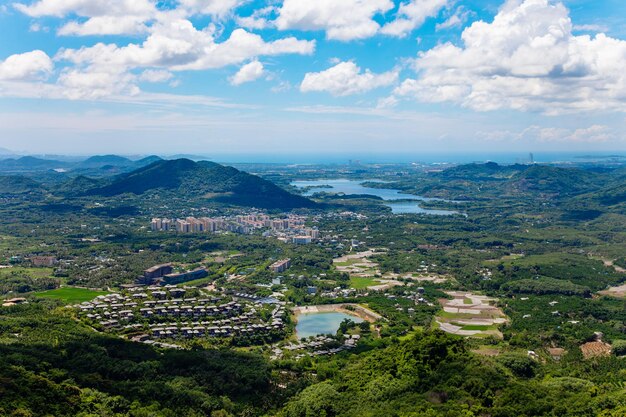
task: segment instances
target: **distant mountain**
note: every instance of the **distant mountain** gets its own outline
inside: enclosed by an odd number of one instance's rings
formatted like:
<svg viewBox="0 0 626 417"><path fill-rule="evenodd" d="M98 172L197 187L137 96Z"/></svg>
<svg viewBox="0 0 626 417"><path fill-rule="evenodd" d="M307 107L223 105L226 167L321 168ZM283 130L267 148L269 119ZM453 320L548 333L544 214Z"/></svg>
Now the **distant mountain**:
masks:
<svg viewBox="0 0 626 417"><path fill-rule="evenodd" d="M155 155L151 155L141 159L133 161L133 165L137 167L141 167L149 165L155 162L161 161L164 160L160 157Z"/></svg>
<svg viewBox="0 0 626 417"><path fill-rule="evenodd" d="M169 159L173 159L171 160L178 159L189 159L193 161L204 161L213 159L209 157L204 155L184 154L177 154L175 155L171 155L165 156Z"/></svg>
<svg viewBox="0 0 626 417"><path fill-rule="evenodd" d="M474 180L502 180L510 178L513 175L528 168L526 165L500 165L494 162L488 162L483 164L478 164L474 163L461 165L447 169L438 174L440 176L449 179L460 179L465 180L469 179Z"/></svg>
<svg viewBox="0 0 626 417"><path fill-rule="evenodd" d="M470 164L462 165L445 170L437 175L446 180L460 182L469 181L488 184L493 187L501 187L502 191L518 193L537 193L557 195L574 195L601 187L607 180L607 176L603 173L590 170L575 168L563 168L546 165L500 165L496 163L491 162L483 164Z"/></svg>
<svg viewBox="0 0 626 417"><path fill-rule="evenodd" d="M115 166L129 166L133 165L133 161L127 158L116 155L97 155L89 158L77 164L76 168L100 168L108 165Z"/></svg>
<svg viewBox="0 0 626 417"><path fill-rule="evenodd" d="M68 163L55 160L50 160L38 158L30 156L25 156L15 159L11 158L11 159L0 160L0 171L9 172L39 171L55 169L64 169L68 167Z"/></svg>
<svg viewBox="0 0 626 417"><path fill-rule="evenodd" d="M538 192L556 194L574 194L584 192L597 187L601 185L603 177L599 174L581 169L573 168L564 168L542 165L531 165L513 176L510 181L512 186L520 190L534 191Z"/></svg>
<svg viewBox="0 0 626 417"><path fill-rule="evenodd" d="M188 159L178 159L174 160L161 160L128 173L117 176L108 185L88 190L85 194L90 195L112 196L126 193L141 194L154 190L167 190L174 191L178 194L193 197L205 197L217 201L239 205L263 208L275 208L288 209L302 207L312 207L317 205L309 199L289 193L271 182L233 168L206 161L195 162Z"/></svg>

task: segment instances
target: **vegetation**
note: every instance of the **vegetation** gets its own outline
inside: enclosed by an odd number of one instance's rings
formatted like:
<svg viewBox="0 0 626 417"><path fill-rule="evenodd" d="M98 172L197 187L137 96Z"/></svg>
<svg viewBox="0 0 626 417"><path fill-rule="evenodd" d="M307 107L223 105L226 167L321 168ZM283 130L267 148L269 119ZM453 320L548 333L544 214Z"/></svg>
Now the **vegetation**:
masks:
<svg viewBox="0 0 626 417"><path fill-rule="evenodd" d="M260 176L210 163L150 158L140 162L106 156L63 166L69 173L48 172L59 161L15 160L0 166L8 176L0 178L0 266L0 291L1 298L26 297L28 303L0 308L0 415L15 416L315 416L480 417L537 416L585 416L620 417L626 414L626 361L626 306L623 299L603 297L603 290L626 283L624 249L626 242L626 201L623 193L624 171L610 167L472 164L431 173L408 165L342 167L239 166ZM293 324L287 319L285 332L210 340L165 340L180 347L130 342L147 328L104 332L98 319L81 319L69 306L133 283L146 267L171 261L177 271L205 267L209 276L185 284L190 297L246 295L281 297L289 307L354 302L383 316L373 323L343 322L329 347L336 348L346 340L358 340L354 348L331 355L316 355L285 349L294 341ZM154 233L148 228L151 217L219 216L251 213L240 206L266 207L275 216L288 209L307 216L307 226L317 226L324 238L310 245L296 245L258 234ZM457 216L392 215L380 199L319 193L312 204L288 184L294 179L317 179L321 176L386 180L367 184L373 187L393 187L404 192L446 199L423 202L424 206L460 211ZM470 314L442 311L441 304L451 290L490 296L507 317L507 323L490 325L470 322ZM332 263L339 256L377 248L369 260L377 264L364 279L340 270L358 262ZM438 331L437 317L466 330L493 332L466 339ZM584 359L580 346L598 339L612 347L612 354ZM377 284L378 273L398 280L402 284L377 293L366 287ZM55 256L60 262L53 268L33 268L29 259L38 255ZM292 267L277 275L267 268L273 261L290 257ZM271 318L274 305L257 308L264 320ZM459 298L460 308L473 308L470 298Z"/></svg>

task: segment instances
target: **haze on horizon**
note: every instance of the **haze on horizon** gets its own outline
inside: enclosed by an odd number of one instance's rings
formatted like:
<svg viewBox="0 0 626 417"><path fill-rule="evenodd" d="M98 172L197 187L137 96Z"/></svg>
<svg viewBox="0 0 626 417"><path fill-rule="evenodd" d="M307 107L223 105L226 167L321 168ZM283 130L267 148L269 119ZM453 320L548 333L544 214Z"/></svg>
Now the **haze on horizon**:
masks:
<svg viewBox="0 0 626 417"><path fill-rule="evenodd" d="M620 0L595 1L587 0L411 0L402 2L387 0L304 1L187 0L159 2L148 0L18 0L0 3L0 73L0 146L16 152L81 155L111 153L126 154L234 154L283 155L322 154L341 155L446 153L619 152L626 149L626 5Z"/></svg>

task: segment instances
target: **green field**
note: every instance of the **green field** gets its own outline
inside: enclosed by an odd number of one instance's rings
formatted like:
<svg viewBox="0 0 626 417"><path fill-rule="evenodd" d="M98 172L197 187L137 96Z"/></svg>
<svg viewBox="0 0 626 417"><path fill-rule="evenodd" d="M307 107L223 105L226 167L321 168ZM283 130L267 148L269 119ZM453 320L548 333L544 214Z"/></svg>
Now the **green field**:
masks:
<svg viewBox="0 0 626 417"><path fill-rule="evenodd" d="M41 278L45 278L52 277L54 270L51 268L37 268L15 267L9 268L0 268L0 278L7 277L14 275L24 276L28 276L34 279Z"/></svg>
<svg viewBox="0 0 626 417"><path fill-rule="evenodd" d="M107 292L90 290L81 288L65 287L57 289L41 292L35 294L36 297L55 299L57 299L67 303L77 303L91 300L97 296L107 294Z"/></svg>
<svg viewBox="0 0 626 417"><path fill-rule="evenodd" d="M495 326L491 325L462 325L461 329L464 330L483 331L492 330L496 328Z"/></svg>
<svg viewBox="0 0 626 417"><path fill-rule="evenodd" d="M365 277L356 277L352 276L351 278L350 276L350 287L356 289L365 289L370 286L378 285L381 283L373 278Z"/></svg>

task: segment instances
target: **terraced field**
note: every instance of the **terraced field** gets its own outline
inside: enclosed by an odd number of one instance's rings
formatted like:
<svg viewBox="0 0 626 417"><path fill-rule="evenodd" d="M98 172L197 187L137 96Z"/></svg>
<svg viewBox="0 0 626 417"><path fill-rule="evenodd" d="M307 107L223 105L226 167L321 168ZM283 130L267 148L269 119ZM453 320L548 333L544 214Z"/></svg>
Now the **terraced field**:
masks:
<svg viewBox="0 0 626 417"><path fill-rule="evenodd" d="M483 337L491 335L501 338L502 334L497 327L508 321L503 311L494 305L497 299L475 294L469 292L449 291L445 293L453 297L450 299L440 299L443 310L436 318L436 322L440 329L449 333L465 336Z"/></svg>

